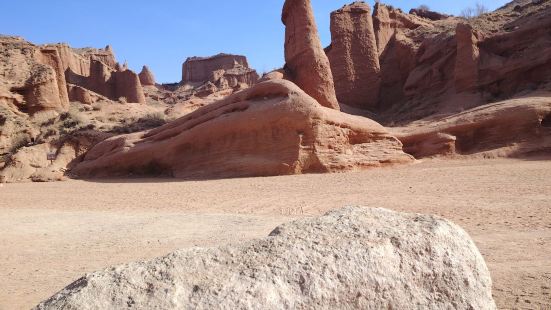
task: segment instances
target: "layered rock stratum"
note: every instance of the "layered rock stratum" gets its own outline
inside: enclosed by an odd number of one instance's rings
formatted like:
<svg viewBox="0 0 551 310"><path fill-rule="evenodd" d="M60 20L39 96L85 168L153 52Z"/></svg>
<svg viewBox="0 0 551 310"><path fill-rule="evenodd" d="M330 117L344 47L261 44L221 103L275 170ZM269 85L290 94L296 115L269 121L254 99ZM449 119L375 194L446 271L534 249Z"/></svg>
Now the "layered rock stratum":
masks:
<svg viewBox="0 0 551 310"><path fill-rule="evenodd" d="M214 248L197 248L178 251L155 260L118 266L86 275L36 307L36 309L111 309L125 308L152 309L279 309L283 308L312 309L403 309L413 307L431 309L496 309L491 293L492 281L484 260L468 234L451 222L434 216L413 214L403 214L383 209L348 207L317 218L300 220L279 226L266 238L245 243Z"/></svg>

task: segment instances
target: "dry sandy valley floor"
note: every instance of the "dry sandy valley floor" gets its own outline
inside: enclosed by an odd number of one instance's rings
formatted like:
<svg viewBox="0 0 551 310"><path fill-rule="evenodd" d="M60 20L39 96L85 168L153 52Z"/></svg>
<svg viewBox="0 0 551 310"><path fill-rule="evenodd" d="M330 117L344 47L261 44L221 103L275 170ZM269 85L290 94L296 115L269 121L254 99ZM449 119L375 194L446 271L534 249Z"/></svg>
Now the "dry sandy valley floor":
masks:
<svg viewBox="0 0 551 310"><path fill-rule="evenodd" d="M330 209L350 205L388 208L401 211L436 214L448 218L466 229L476 242L485 258L493 277L495 298L500 309L551 309L551 160L501 160L481 160L425 161L414 165L343 174L295 176L202 181L136 180L94 182L78 181L37 184L8 184L0 188L0 309L27 309L48 297L85 273L126 262L160 256L179 248L216 245L265 236L277 225L297 217L318 215Z"/></svg>

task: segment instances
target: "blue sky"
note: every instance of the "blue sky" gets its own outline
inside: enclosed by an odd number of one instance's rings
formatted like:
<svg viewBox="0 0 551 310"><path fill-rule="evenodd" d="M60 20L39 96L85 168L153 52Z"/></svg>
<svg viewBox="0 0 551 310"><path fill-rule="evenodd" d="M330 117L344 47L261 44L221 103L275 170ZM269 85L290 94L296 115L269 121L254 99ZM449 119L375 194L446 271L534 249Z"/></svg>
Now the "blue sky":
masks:
<svg viewBox="0 0 551 310"><path fill-rule="evenodd" d="M223 52L247 55L252 66L261 73L283 65L283 44L284 28L280 20L282 0L159 0L155 1L135 0L1 0L0 9L4 13L0 19L0 33L21 36L36 44L65 42L74 47L103 47L108 44L112 45L119 61L128 61L130 67L138 72L143 64L148 64L157 77L158 82L178 82L181 78L181 65L187 56L207 56ZM474 4L477 0L457 1L426 0L420 1L389 0L385 2L406 11L423 3L437 11L458 15L463 8ZM324 46L330 43L329 22L329 13L353 0L312 0L322 41ZM492 10L506 4L504 0L489 0L480 2Z"/></svg>

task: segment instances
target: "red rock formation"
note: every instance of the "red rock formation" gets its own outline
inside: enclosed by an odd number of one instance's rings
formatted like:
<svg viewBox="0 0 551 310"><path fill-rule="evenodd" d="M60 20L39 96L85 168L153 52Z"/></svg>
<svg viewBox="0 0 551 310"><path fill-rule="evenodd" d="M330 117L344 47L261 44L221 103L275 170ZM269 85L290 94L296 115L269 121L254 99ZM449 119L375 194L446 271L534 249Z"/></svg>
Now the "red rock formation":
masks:
<svg viewBox="0 0 551 310"><path fill-rule="evenodd" d="M42 48L41 53L37 55L39 59L38 60L40 63L47 64L55 70L60 101L60 103L63 109L67 108L69 103L69 99L67 91L67 85L65 77L65 71L63 63L57 49Z"/></svg>
<svg viewBox="0 0 551 310"><path fill-rule="evenodd" d="M108 101L108 98L100 95L85 88L72 84L68 84L68 88L69 98L73 101L77 101L86 104L90 105L99 101Z"/></svg>
<svg viewBox="0 0 551 310"><path fill-rule="evenodd" d="M375 107L378 101L381 81L381 76L378 51L374 33L370 6L363 2L355 2L331 13L331 33L332 41L327 54L330 62L334 80L336 94L339 102L355 107L367 109Z"/></svg>
<svg viewBox="0 0 551 310"><path fill-rule="evenodd" d="M512 157L541 152L548 152L551 148L551 103L548 99L549 93L538 96L509 100L473 109L435 121L425 122L420 125L392 129L393 133L404 143L404 150L417 158L439 155L449 155L453 154L470 155L482 153L487 155Z"/></svg>
<svg viewBox="0 0 551 310"><path fill-rule="evenodd" d="M318 101L323 106L338 110L339 107L335 92L334 83L329 61L321 45L316 24L311 6L310 0L286 0L282 12L282 22L286 26L285 35L285 58L286 64L285 68L287 78L294 82L308 94Z"/></svg>
<svg viewBox="0 0 551 310"><path fill-rule="evenodd" d="M141 72L139 74L139 78L142 85L143 86L153 86L156 84L154 75L153 74L149 68L149 67L144 65Z"/></svg>
<svg viewBox="0 0 551 310"><path fill-rule="evenodd" d="M377 2L374 9L373 20L375 35L378 47L379 55L384 53L389 42L393 37L397 30L404 30L415 29L421 26L426 26L430 25L430 21L425 20L417 16L405 14L401 11Z"/></svg>
<svg viewBox="0 0 551 310"><path fill-rule="evenodd" d="M469 24L459 23L456 28L456 33L457 51L455 69L455 87L457 92L468 91L475 90L478 84L478 80L480 56L480 52L478 46L479 36Z"/></svg>
<svg viewBox="0 0 551 310"><path fill-rule="evenodd" d="M69 70L67 74L67 81L72 84L82 87L113 100L118 100L124 97L126 102L137 103L145 103L146 101L142 86L138 75L131 70L117 71L100 61L92 58L90 68L90 72L88 76L81 76L72 72ZM74 97L70 100L76 100Z"/></svg>
<svg viewBox="0 0 551 310"><path fill-rule="evenodd" d="M65 85L61 85L63 82L63 76L59 74L60 64L59 56L55 51L47 50L42 51L40 48L27 42L20 38L0 36L0 47L2 51L0 55L0 92L18 109L24 112L33 113L45 110L52 110L63 111L68 108L68 100Z"/></svg>
<svg viewBox="0 0 551 310"><path fill-rule="evenodd" d="M229 96L225 99L202 108L184 117L152 131L114 137L95 146L72 172L83 177L142 175L167 175L176 177L199 178L261 176L321 172L333 172L368 168L397 163L409 163L412 158L402 153L402 145L380 125L366 118L346 114L320 106L316 101L291 82L283 80L262 82L253 87Z"/></svg>
<svg viewBox="0 0 551 310"><path fill-rule="evenodd" d="M189 57L183 65L182 84L189 83L205 83L208 81L215 83L224 77L229 78L231 75L236 81L234 85L238 83L245 83L249 85L256 83L258 76L255 70L250 68L247 60L245 56L225 54L220 54L210 57Z"/></svg>
<svg viewBox="0 0 551 310"><path fill-rule="evenodd" d="M127 70L120 72L113 72L112 77L113 82L111 82L114 86L114 98L126 98L126 101L132 103L146 103L146 101L142 86L140 82L139 76L131 70Z"/></svg>

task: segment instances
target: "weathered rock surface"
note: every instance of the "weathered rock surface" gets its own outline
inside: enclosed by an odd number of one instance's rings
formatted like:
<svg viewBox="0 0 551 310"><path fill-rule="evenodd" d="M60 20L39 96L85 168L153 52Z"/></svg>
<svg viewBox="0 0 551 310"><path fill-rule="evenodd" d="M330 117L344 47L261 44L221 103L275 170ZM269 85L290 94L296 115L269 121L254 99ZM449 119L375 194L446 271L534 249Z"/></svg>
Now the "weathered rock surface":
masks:
<svg viewBox="0 0 551 310"><path fill-rule="evenodd" d="M458 92L474 90L478 84L478 80L480 56L480 52L478 46L479 36L470 25L461 23L457 25L456 30L457 51L455 69L455 87Z"/></svg>
<svg viewBox="0 0 551 310"><path fill-rule="evenodd" d="M486 156L513 157L542 153L549 153L551 149L551 100L549 100L549 92L536 96L514 99L488 105L465 111L459 114L427 122L420 121L407 127L393 128L392 132L404 143L404 151L418 158L440 155L471 155L482 154Z"/></svg>
<svg viewBox="0 0 551 310"><path fill-rule="evenodd" d="M197 248L179 251L151 261L127 264L86 275L39 305L35 309L106 309L110 308L169 309L406 309L413 307L427 309L496 309L492 296L492 281L484 260L468 234L455 224L435 216L399 213L383 209L348 207L313 219L304 219L279 226L266 238L242 244L211 248Z"/></svg>
<svg viewBox="0 0 551 310"><path fill-rule="evenodd" d="M75 160L83 155L91 146L112 135L106 133L92 132L81 132L56 142L39 144L21 148L9 158L4 167L0 171L0 183L28 182L29 181L40 182L59 181L65 179L65 173L69 169ZM53 159L48 161L47 154L53 155Z"/></svg>
<svg viewBox="0 0 551 310"><path fill-rule="evenodd" d="M133 175L165 175L177 177L198 178L261 176L321 172L333 172L359 169L412 161L410 157L402 152L402 145L381 126L375 122L365 118L349 115L323 107L291 82L284 80L275 80L264 82L235 94L152 131L114 137L96 145L73 171L77 175L84 177L124 176Z"/></svg>
<svg viewBox="0 0 551 310"><path fill-rule="evenodd" d="M139 78L142 85L143 86L153 86L156 84L155 79L155 78L152 71L148 68L150 67L144 65L141 72L139 74Z"/></svg>
<svg viewBox="0 0 551 310"><path fill-rule="evenodd" d="M331 65L337 98L340 102L355 107L367 109L376 107L378 101L381 82L381 76L378 51L374 33L370 6L365 2L354 2L353 4L347 5L340 9L331 13L331 46L326 50Z"/></svg>
<svg viewBox="0 0 551 310"><path fill-rule="evenodd" d="M117 70L102 62L100 60L92 59L88 76L81 76L69 70L67 73L67 81L72 84L82 87L106 97L112 100L119 100L123 97L126 102L137 103L145 103L145 95L138 75L132 71L121 67ZM71 98L76 100L78 98Z"/></svg>
<svg viewBox="0 0 551 310"><path fill-rule="evenodd" d="M286 77L297 85L309 95L319 102L323 106L334 109L339 109L339 105L336 97L333 77L329 61L322 47L312 9L310 0L286 0L282 12L282 21L285 26L285 59L286 63L285 68Z"/></svg>
<svg viewBox="0 0 551 310"><path fill-rule="evenodd" d="M536 90L551 90L548 78L551 73L551 38L547 30L551 25L551 2L515 1L495 11L469 20L453 17L441 18L429 12L412 11L411 15L380 3L376 3L372 19L380 69L380 87L355 96L356 100L373 97L378 104L362 108L376 113L384 123L391 123L412 121L436 114L453 114L481 105L502 100ZM340 51L334 50L339 44L332 43L328 50L339 100L350 103L353 99L342 100L342 81L350 82L348 89L366 87L365 77L354 82L350 79L341 78L344 72L352 72L351 68L365 65L367 61L374 63L367 57L354 58L348 55L356 42L364 43L368 40L345 40ZM332 38L346 38L362 31L353 32L345 27L335 27L332 23ZM369 33L372 27L365 23L361 26L354 27ZM351 24L340 21L341 26ZM368 53L374 54L373 47ZM355 2L352 6L362 5Z"/></svg>
<svg viewBox="0 0 551 310"><path fill-rule="evenodd" d="M67 109L68 105L68 97L64 82L63 75L55 71L61 69L61 61L57 51L48 49L42 49L25 41L21 38L0 36L0 93L16 108L27 113L34 113L46 110L53 110L62 111Z"/></svg>
<svg viewBox="0 0 551 310"><path fill-rule="evenodd" d="M254 69L250 68L246 57L241 55L221 54L209 57L191 57L187 59L183 65L182 72L182 85L190 85L194 87L198 87L210 82L218 88L214 92L228 89L253 86L258 81L259 77L257 73Z"/></svg>
<svg viewBox="0 0 551 310"><path fill-rule="evenodd" d="M401 10L390 7L380 3L376 3L374 8L373 21L373 25L378 48L379 55L382 55L385 51L390 41L397 32L403 32L407 30L412 30L422 26L430 26L430 21L425 20L417 16L403 13Z"/></svg>

